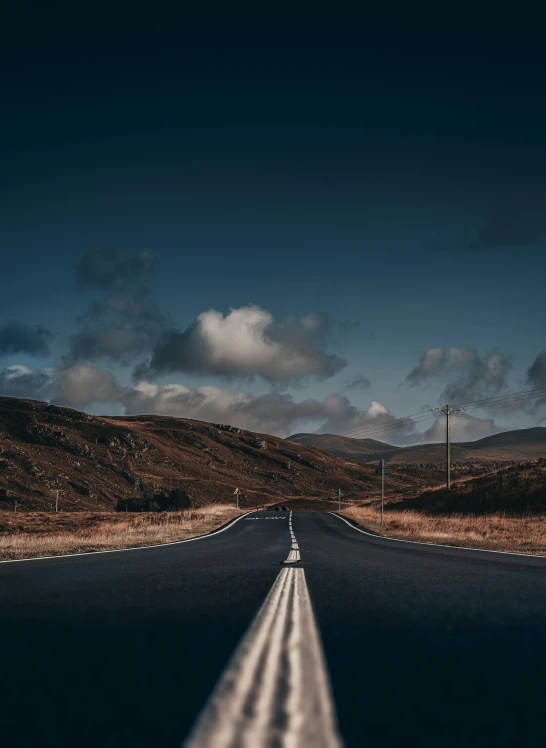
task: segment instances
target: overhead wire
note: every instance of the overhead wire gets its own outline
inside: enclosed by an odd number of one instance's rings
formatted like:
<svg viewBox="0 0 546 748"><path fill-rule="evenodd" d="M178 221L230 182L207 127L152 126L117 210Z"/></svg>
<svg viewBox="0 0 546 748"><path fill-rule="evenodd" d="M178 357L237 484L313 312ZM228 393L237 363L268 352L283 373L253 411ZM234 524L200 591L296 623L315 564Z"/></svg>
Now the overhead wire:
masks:
<svg viewBox="0 0 546 748"><path fill-rule="evenodd" d="M421 422L433 418L438 417L438 413L432 413L432 409L417 413L396 419L386 419L383 421L346 432L340 435L355 438L365 438L393 428ZM483 408L520 402L542 396L546 397L546 387L533 390L524 391L508 394L494 398L485 398L451 406L466 410Z"/></svg>
<svg viewBox="0 0 546 748"><path fill-rule="evenodd" d="M373 424L368 427L364 427L340 434L343 436L349 436L353 433L360 432L369 428L374 429L384 424L390 426L405 421L410 420L419 416L428 411L419 411L419 412L407 416L392 420L393 419L386 419L377 423Z"/></svg>

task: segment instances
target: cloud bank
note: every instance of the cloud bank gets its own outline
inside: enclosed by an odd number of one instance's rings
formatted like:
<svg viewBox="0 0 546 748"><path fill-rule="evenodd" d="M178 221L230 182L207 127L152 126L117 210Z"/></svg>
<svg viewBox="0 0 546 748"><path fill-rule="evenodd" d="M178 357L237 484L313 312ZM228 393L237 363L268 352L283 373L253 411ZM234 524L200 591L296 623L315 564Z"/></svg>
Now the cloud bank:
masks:
<svg viewBox="0 0 546 748"><path fill-rule="evenodd" d="M322 399L309 398L296 402L291 395L274 391L258 396L240 392L234 393L215 386L200 386L192 389L180 384L157 385L144 380L126 389L120 385L112 373L90 364L76 364L59 370L47 369L32 371L19 365L0 369L0 395L49 400L57 404L75 408L85 408L98 404L120 405L127 415L146 414L166 415L232 424L241 428L286 436L295 431L299 424L305 423L323 433L335 433L373 425L393 418L382 404L374 401L366 411L353 406L345 395L335 395ZM411 426L392 433L397 435L411 433Z"/></svg>

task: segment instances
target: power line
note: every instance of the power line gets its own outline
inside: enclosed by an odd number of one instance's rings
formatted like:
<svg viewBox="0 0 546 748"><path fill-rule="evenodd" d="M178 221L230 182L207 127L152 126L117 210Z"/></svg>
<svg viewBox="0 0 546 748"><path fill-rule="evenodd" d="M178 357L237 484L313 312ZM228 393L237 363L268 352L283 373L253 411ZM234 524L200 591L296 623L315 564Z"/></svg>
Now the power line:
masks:
<svg viewBox="0 0 546 748"><path fill-rule="evenodd" d="M407 424L413 424L436 418L437 416L429 411L419 413L420 417L414 418L409 416L402 419L398 419L385 423L382 425L377 425L365 428L360 431L360 436L353 436L350 438L362 438L394 428L403 426ZM341 436L347 436L347 434L341 434Z"/></svg>
<svg viewBox="0 0 546 748"><path fill-rule="evenodd" d="M430 411L420 411L420 412L393 420L389 419L384 420L368 426L364 426L360 428L341 434L341 436L350 436L351 434L363 431L374 430L384 425L389 428L394 425L406 421L410 420Z"/></svg>
<svg viewBox="0 0 546 748"><path fill-rule="evenodd" d="M485 399L481 401L475 401L472 403L464 404L460 405L466 410L489 407L493 407L496 405L501 405L513 402L523 401L543 396L546 396L546 388L541 390L523 392L521 393L512 393L496 398Z"/></svg>
<svg viewBox="0 0 546 748"><path fill-rule="evenodd" d="M494 397L484 398L477 400L457 404L456 407L463 407L467 408L471 407L478 407L482 404L488 404L494 401L498 401L517 397L538 396L546 393L546 387L538 388L538 389L505 394Z"/></svg>
<svg viewBox="0 0 546 748"><path fill-rule="evenodd" d="M424 411L393 420L385 420L341 434L341 436L345 436L353 438L365 438L371 435L380 433L386 430L412 423L418 423L432 417L437 417L434 415L429 415L433 409ZM493 398L488 398L456 404L454 407L461 410L466 410L483 408L523 401L544 395L546 398L546 387L532 390L511 393Z"/></svg>
<svg viewBox="0 0 546 748"><path fill-rule="evenodd" d="M403 426L410 423L417 423L423 420L433 417L429 412L419 414L419 417L409 417L393 420L389 422L383 422L380 426L379 424L367 427L363 427L358 433L362 433L363 432L367 434L381 431ZM342 435L346 437L346 434Z"/></svg>

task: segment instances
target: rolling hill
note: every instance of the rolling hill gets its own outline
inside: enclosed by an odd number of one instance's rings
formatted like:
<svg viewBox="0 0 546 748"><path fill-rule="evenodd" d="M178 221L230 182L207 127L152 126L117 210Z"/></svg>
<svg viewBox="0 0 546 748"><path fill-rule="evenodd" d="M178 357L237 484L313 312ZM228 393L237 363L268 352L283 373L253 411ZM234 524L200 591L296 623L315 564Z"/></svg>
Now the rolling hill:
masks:
<svg viewBox="0 0 546 748"><path fill-rule="evenodd" d="M287 440L310 446L314 446L340 458L354 460L363 463L372 462L382 459L395 463L437 463L445 460L445 444L421 444L404 447L399 447L371 439L355 439L338 435L303 433L291 436ZM534 427L500 433L471 442L452 442L451 455L453 462L471 462L518 461L546 457L546 427Z"/></svg>
<svg viewBox="0 0 546 748"><path fill-rule="evenodd" d="M342 460L321 450L275 437L242 430L231 426L152 415L129 417L98 417L41 402L0 397L0 509L13 511L16 502L21 510L52 510L55 488L60 490L60 507L66 510L106 511L117 508L140 509L176 509L232 500L235 488L240 487L242 506L276 502L289 497L331 498L339 487L346 496L361 496L377 491L378 479L372 466ZM388 479L389 488L399 491L423 487L430 478L408 472Z"/></svg>

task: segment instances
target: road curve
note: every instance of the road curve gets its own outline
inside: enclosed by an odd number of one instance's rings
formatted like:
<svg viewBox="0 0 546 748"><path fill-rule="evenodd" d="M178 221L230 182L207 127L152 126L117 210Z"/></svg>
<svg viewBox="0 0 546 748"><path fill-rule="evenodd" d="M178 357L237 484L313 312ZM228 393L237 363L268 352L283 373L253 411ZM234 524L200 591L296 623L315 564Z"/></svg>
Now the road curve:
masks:
<svg viewBox="0 0 546 748"><path fill-rule="evenodd" d="M336 723L346 746L545 746L546 559L395 542L362 534L329 513L294 513L291 523L303 563L281 567L294 547L285 512L251 514L220 534L191 543L108 554L31 561L23 564L0 564L0 636L4 649L0 687L0 731L9 746L180 746L193 731L241 649L260 619L268 624L257 637L271 673L275 673L275 656L293 661L292 670L304 686L285 691L298 706L291 721L296 725L303 700L332 707L317 706L337 742ZM263 712L255 708L258 699L273 699L266 691L250 690L244 703L265 736ZM259 616L271 595L278 610L296 611L285 619L298 624L274 624L279 615ZM324 667L322 696L313 702L309 669ZM275 745L290 745L289 734L279 716ZM310 657L301 655L303 645L312 640L317 633ZM276 648L267 647L268 636Z"/></svg>

